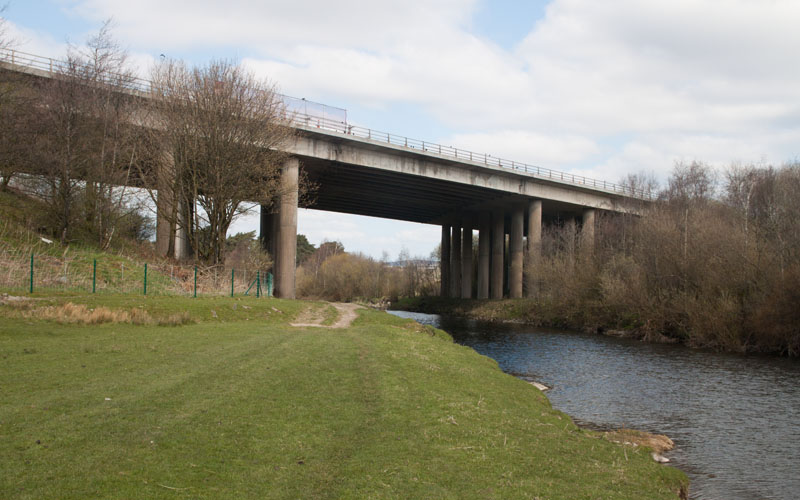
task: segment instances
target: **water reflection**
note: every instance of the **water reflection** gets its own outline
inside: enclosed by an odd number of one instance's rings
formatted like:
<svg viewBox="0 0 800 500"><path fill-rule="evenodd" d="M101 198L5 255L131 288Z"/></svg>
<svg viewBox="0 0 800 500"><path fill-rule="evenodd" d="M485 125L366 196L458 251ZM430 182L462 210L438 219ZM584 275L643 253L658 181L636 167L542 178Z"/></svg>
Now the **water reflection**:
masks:
<svg viewBox="0 0 800 500"><path fill-rule="evenodd" d="M767 357L729 355L688 349L679 346L648 344L630 340L506 324L489 324L476 321L405 312L392 312L449 331L456 341L496 360L504 371L526 379L539 381L553 388L548 394L553 406L574 417L577 422L601 428L627 427L667 434L676 442L676 449L666 455L692 479L692 498L720 500L796 499L800 490L800 424L795 420L800 414L799 362Z"/></svg>

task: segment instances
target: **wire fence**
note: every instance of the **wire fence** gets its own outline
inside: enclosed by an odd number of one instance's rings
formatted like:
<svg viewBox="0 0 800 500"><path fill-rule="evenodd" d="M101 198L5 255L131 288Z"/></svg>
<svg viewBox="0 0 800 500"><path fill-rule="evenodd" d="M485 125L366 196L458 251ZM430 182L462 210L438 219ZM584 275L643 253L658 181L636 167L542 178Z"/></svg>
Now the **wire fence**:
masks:
<svg viewBox="0 0 800 500"><path fill-rule="evenodd" d="M273 297L274 277L267 270L244 268L187 266L164 263L142 263L115 256L88 259L84 257L56 256L43 253L30 253L23 251L0 251L0 289L10 293L71 292L156 295L204 296L215 295L246 295Z"/></svg>

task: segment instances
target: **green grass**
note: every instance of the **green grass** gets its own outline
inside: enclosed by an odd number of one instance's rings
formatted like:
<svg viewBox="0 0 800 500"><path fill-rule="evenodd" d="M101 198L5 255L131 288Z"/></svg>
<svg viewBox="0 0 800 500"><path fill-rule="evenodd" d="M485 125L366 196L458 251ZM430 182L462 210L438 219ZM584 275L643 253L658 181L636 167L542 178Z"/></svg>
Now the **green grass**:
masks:
<svg viewBox="0 0 800 500"><path fill-rule="evenodd" d="M501 372L495 362L453 342L442 332L372 310L362 310L353 326L344 330L289 328L288 323L311 303L256 299L63 295L39 300L34 307L69 302L120 309L140 307L156 318L186 311L197 323L174 327L111 324L80 326L17 317L19 309L0 305L0 498L440 498L675 499L686 478L679 470L654 464L645 450L624 449L576 427L567 416L551 408L545 396L528 384Z"/></svg>

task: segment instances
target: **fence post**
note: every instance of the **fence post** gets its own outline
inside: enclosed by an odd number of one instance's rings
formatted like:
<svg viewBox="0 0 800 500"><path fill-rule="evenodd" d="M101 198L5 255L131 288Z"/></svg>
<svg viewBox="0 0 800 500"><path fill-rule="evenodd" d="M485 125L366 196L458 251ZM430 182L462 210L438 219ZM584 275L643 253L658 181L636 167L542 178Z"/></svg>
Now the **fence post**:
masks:
<svg viewBox="0 0 800 500"><path fill-rule="evenodd" d="M193 297L196 298L197 296L197 265L195 265L194 268L194 288Z"/></svg>
<svg viewBox="0 0 800 500"><path fill-rule="evenodd" d="M143 289L144 293L143 293L146 297L147 291L147 263L145 263L144 266L144 285Z"/></svg>
<svg viewBox="0 0 800 500"><path fill-rule="evenodd" d="M233 268L231 271L231 297L235 296L234 295L234 287L235 271Z"/></svg>
<svg viewBox="0 0 800 500"><path fill-rule="evenodd" d="M97 259L94 259L93 264L93 280L92 293L96 293L96 275L97 263Z"/></svg>
<svg viewBox="0 0 800 500"><path fill-rule="evenodd" d="M256 297L259 298L260 296L260 288L261 290L260 283L260 271L261 270L257 271L256 288Z"/></svg>
<svg viewBox="0 0 800 500"><path fill-rule="evenodd" d="M32 294L34 291L34 253L31 254L30 265L30 293Z"/></svg>

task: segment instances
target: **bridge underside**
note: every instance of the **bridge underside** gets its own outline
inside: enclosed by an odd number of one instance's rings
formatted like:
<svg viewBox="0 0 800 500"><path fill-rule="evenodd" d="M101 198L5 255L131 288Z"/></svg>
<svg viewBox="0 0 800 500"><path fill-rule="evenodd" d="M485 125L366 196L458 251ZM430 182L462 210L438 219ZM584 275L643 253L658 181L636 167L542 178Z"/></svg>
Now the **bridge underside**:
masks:
<svg viewBox="0 0 800 500"><path fill-rule="evenodd" d="M501 191L425 177L417 176L314 158L301 158L301 164L309 179L318 188L305 208L437 225L462 217L464 213L477 213L507 208L516 203L527 203L530 198ZM556 201L542 200L543 222L549 223L580 218L583 212L583 207ZM510 213L505 221L510 224Z"/></svg>
<svg viewBox="0 0 800 500"><path fill-rule="evenodd" d="M441 295L466 298L482 298L523 297L523 266L535 264L541 253L541 230L543 224L560 224L573 220L583 227L583 241L592 242L595 209L555 200L539 199L480 186L326 159L298 155L287 163L283 171L290 174L290 182L296 182L297 170L301 168L316 188L304 207L313 209L437 225L441 226ZM281 202L275 214L262 210L261 236L265 246L276 258L276 293L284 297L294 297L294 263L296 252L296 218L297 200L290 203ZM479 248L477 281L473 287L473 231L478 230Z"/></svg>

